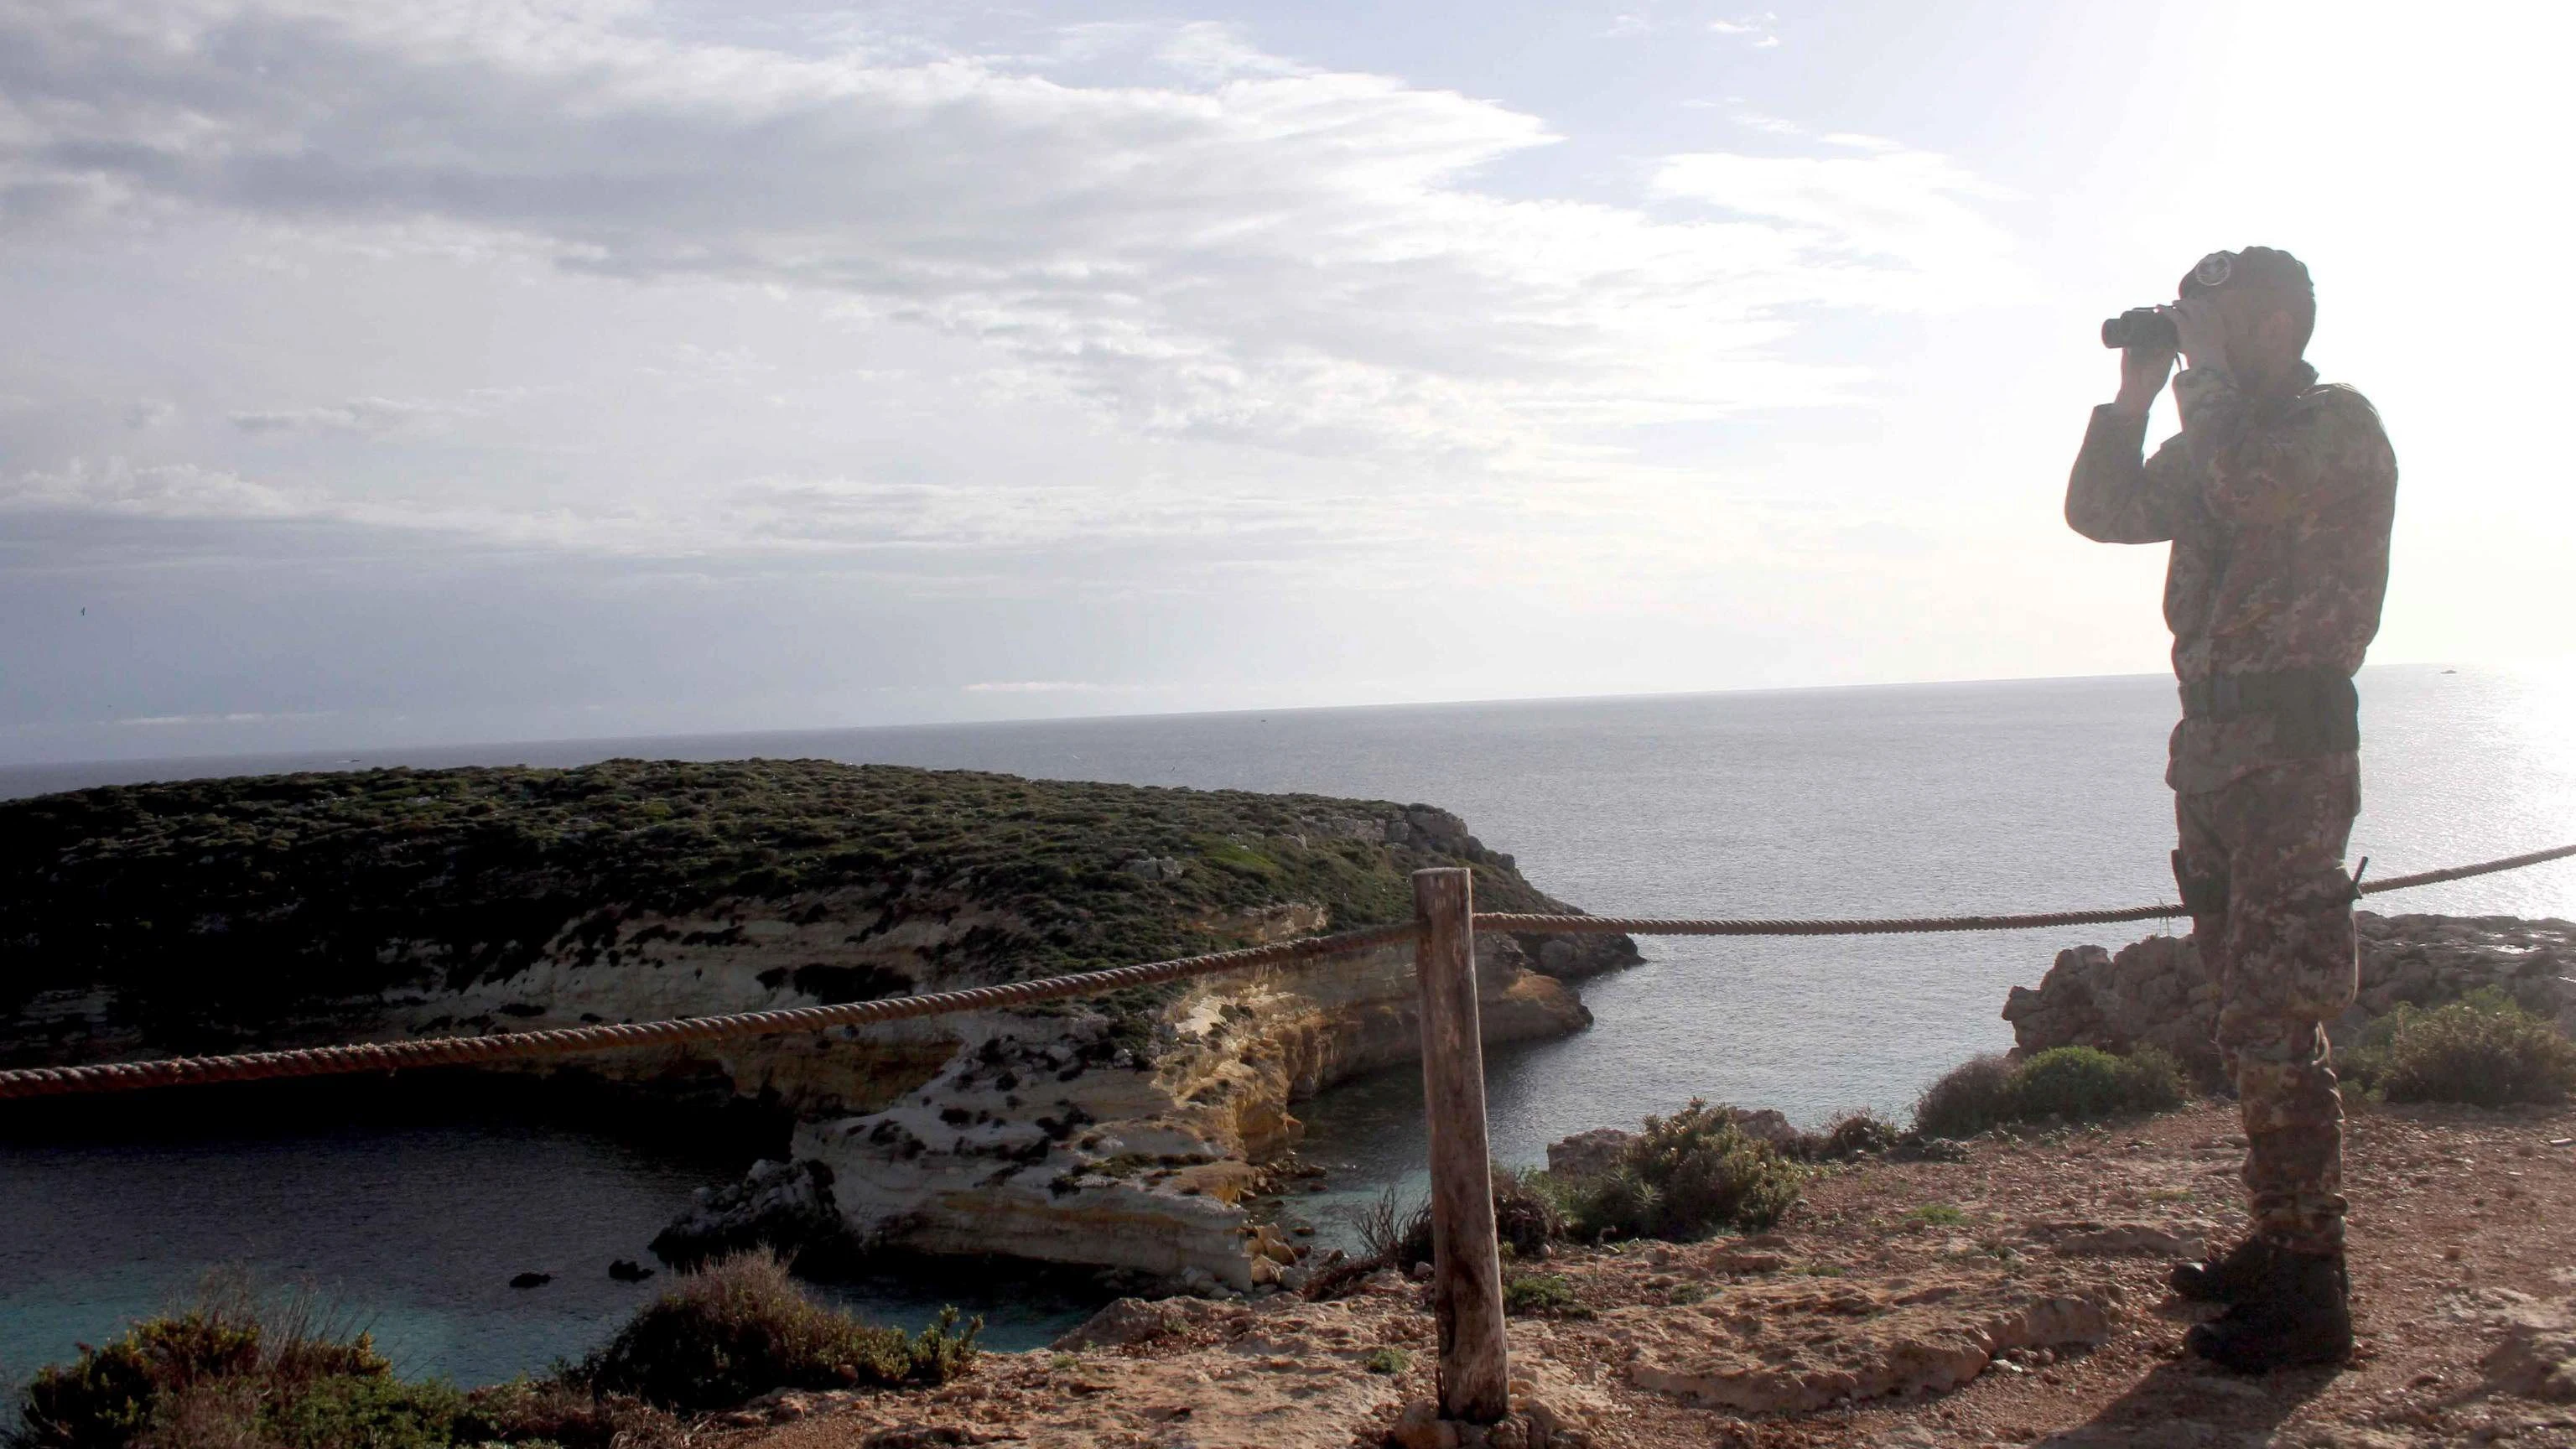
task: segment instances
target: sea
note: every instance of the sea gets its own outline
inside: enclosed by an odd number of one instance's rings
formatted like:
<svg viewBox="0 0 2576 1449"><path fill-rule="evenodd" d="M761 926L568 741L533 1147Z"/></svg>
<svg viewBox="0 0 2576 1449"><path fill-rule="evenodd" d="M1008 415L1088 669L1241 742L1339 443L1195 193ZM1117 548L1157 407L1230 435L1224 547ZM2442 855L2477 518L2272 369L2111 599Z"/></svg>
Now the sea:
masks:
<svg viewBox="0 0 2576 1449"><path fill-rule="evenodd" d="M1435 804L1456 812L1539 887L1593 912L1641 915L1843 916L2029 912L2170 902L2171 801L2160 772L2177 700L2169 677L2116 677L826 730L0 769L0 798L147 779L392 765L579 764L606 758L822 758L1154 785L1312 792ZM179 1299L218 1268L308 1290L369 1330L403 1372L489 1383L588 1352L658 1286L608 1280L699 1187L739 1173L746 1155L476 1111L322 1123L166 1124L71 1140L0 1133L0 1386ZM1966 1057L2011 1045L1998 1008L2070 945L2119 945L2153 927L1900 937L1640 940L1645 964L1583 984L1589 1031L1488 1056L1490 1124L1498 1156L1535 1163L1553 1139L1705 1099L1781 1109L1804 1123L1862 1106L1900 1118L1928 1081ZM2409 665L2363 671L2364 804L2351 849L2374 879L2576 842L2576 669ZM1418 1191L1423 1144L1419 1076L1405 1069L1341 1087L1297 1108L1330 1189L1309 1204L1332 1237L1341 1214L1387 1190ZM917 1324L947 1301L983 1315L994 1347L1035 1347L1095 1306L1080 1290L992 1272L832 1285L841 1302L884 1321ZM2376 898L2381 910L2576 917L2576 860ZM541 1289L507 1286L529 1270L554 1275Z"/></svg>

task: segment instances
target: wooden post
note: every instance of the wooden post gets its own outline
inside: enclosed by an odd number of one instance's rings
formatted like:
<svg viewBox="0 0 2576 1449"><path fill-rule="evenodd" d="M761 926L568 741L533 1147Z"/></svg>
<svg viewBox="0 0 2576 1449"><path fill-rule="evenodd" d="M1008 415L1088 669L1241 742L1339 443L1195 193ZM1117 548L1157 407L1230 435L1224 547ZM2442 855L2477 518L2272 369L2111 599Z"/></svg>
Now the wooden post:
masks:
<svg viewBox="0 0 2576 1449"><path fill-rule="evenodd" d="M1429 1148L1434 1256L1433 1297L1438 1330L1440 1407L1443 1418L1482 1424L1498 1423L1508 1412L1507 1345L1495 1217L1493 1213L1477 987L1473 951L1472 874L1465 868L1436 868L1413 872L1417 918L1423 927L1417 959Z"/></svg>

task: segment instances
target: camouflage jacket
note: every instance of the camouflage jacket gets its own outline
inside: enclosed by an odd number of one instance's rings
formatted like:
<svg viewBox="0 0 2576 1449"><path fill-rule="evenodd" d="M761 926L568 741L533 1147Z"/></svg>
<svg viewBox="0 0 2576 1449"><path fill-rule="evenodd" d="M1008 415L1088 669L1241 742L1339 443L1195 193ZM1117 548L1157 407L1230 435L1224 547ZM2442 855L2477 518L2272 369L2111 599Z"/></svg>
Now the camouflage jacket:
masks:
<svg viewBox="0 0 2576 1449"><path fill-rule="evenodd" d="M2304 363L2298 392L2279 402L2248 400L2221 371L2187 369L2174 382L2183 430L2142 461L2145 420L2121 418L2108 404L2096 409L2069 482L2065 515L2075 531L2100 542L2172 544L2164 600L2176 674L2183 684L2228 675L2319 670L2353 674L2377 630L2387 575L2397 475L2393 453L2374 408L2351 388L2319 384ZM2174 732L2168 782L2185 792L2215 790L2250 771L2314 755L2282 739L2274 720L2258 715L2222 720L2187 716Z"/></svg>

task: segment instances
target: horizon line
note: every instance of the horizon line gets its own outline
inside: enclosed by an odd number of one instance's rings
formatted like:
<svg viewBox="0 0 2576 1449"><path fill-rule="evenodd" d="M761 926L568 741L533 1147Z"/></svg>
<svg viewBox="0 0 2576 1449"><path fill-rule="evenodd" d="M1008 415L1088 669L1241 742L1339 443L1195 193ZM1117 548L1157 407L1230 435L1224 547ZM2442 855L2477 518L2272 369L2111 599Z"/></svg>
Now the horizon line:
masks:
<svg viewBox="0 0 2576 1449"><path fill-rule="evenodd" d="M1251 715L1332 713L1369 710L1462 708L1600 702L1644 701L1848 691L2014 685L2170 678L2166 673L2125 672L2090 674L1984 677L1729 687L1725 688L1377 701L1368 703L1253 706L1213 709L1087 713L869 724L826 724L749 728L681 730L647 734L570 735L365 746L323 744L304 747L219 753L0 761L0 773L260 761L349 751L349 764L358 765L371 756L525 748L535 749L693 739L758 738L912 730L1005 728L1031 725L1220 718ZM2363 665L2364 671L2402 668L2525 667L2546 661L2403 660Z"/></svg>

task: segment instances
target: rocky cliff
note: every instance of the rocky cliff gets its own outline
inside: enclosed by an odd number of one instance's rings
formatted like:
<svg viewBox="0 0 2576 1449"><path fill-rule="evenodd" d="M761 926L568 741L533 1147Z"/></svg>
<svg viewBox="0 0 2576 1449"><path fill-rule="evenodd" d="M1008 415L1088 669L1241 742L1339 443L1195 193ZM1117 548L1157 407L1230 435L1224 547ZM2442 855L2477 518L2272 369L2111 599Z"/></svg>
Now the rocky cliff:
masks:
<svg viewBox="0 0 2576 1449"><path fill-rule="evenodd" d="M0 1066L715 1014L940 990L1169 957L1403 918L1412 868L1464 864L1488 909L1564 911L1444 810L1382 802L1124 787L801 761L704 765L618 761L581 770L373 771L108 789L0 804ZM1401 950L1038 1008L548 1062L524 1070L589 1074L662 1092L754 1099L794 1118L796 1162L709 1206L700 1239L716 1242L793 1187L792 1214L836 1216L860 1241L920 1251L1005 1254L1252 1287L1294 1255L1249 1222L1242 1201L1261 1164L1298 1140L1292 1103L1331 1083L1414 1055L1410 954ZM1636 958L1625 937L1491 938L1479 942L1488 1040L1564 1034L1590 1020L1565 981Z"/></svg>
<svg viewBox="0 0 2576 1449"><path fill-rule="evenodd" d="M2360 989L2356 1004L2328 1029L2338 1049L2351 1047L2371 1020L2403 1004L2436 1006L2493 986L2576 1036L2576 923L2508 917L2386 916L2359 911ZM2061 950L2038 988L2014 987L2002 1014L2015 1030L2017 1052L2026 1054L2062 1045L2088 1045L2124 1052L2141 1043L2159 1046L2197 1070L2213 1070L2218 991L2191 938L2157 935L2112 952L2094 945Z"/></svg>

